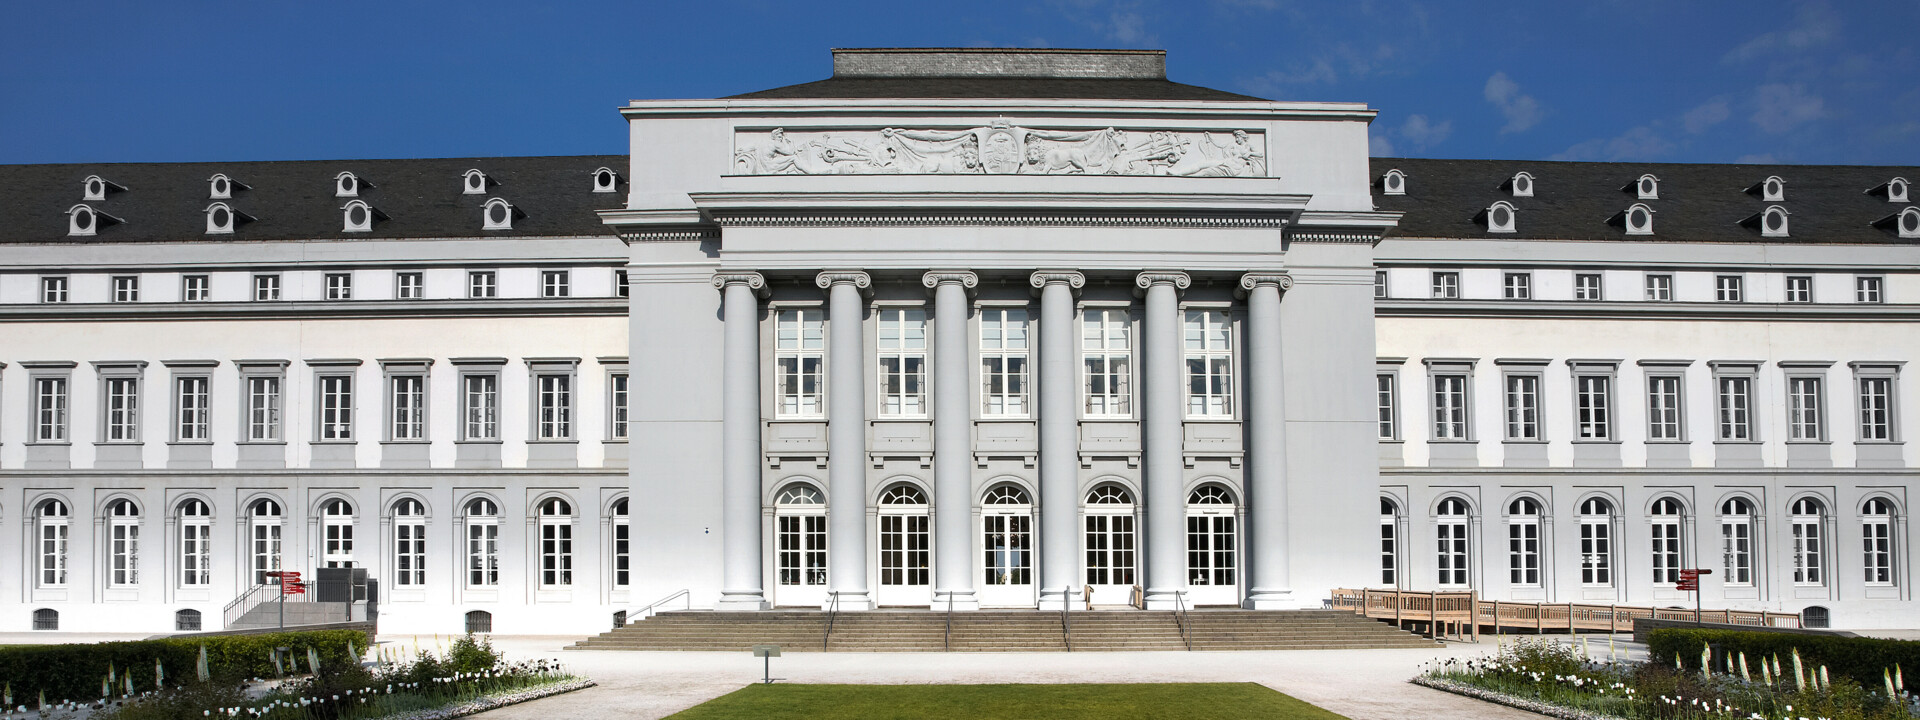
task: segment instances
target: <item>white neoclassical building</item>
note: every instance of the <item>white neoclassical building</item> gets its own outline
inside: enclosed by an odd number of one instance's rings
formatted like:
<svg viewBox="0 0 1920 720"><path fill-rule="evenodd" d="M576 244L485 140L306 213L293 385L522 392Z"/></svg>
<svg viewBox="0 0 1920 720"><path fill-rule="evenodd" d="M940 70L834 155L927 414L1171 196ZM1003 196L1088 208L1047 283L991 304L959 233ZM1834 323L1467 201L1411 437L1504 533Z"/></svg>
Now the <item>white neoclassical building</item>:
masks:
<svg viewBox="0 0 1920 720"><path fill-rule="evenodd" d="M1366 105L1265 100L1167 81L1159 51L839 49L831 79L717 100L642 100L627 105L629 157L0 166L0 628L158 632L216 616L274 569L365 568L378 582L383 627L446 633L482 617L497 632L593 633L652 603L741 611L780 607L1058 608L1065 604L1319 608L1334 587L1471 588L1503 600L1680 605L1679 569L1711 568L1704 605L1826 614L1844 627L1912 624L1906 512L1920 457L1903 441L1920 420L1906 363L1920 352L1920 209L1907 198L1915 168L1675 165L1368 159Z"/></svg>

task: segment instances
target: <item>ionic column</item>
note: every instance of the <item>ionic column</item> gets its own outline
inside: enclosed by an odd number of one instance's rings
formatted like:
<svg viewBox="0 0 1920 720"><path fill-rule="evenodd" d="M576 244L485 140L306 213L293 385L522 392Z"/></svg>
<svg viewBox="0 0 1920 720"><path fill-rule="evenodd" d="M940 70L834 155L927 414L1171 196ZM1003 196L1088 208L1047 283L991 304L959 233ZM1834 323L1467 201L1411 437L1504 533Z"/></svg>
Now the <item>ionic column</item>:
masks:
<svg viewBox="0 0 1920 720"><path fill-rule="evenodd" d="M767 606L763 590L760 489L762 456L760 410L759 300L770 293L763 276L754 272L720 272L711 281L722 292L724 332L723 361L722 499L723 585L718 610L729 611L761 610Z"/></svg>
<svg viewBox="0 0 1920 720"><path fill-rule="evenodd" d="M1247 303L1245 370L1246 400L1243 444L1247 459L1246 475L1249 536L1243 545L1251 559L1247 606L1253 609L1280 609L1294 607L1290 586L1285 424L1280 310L1281 294L1293 284L1289 276L1279 273L1248 273L1238 283Z"/></svg>
<svg viewBox="0 0 1920 720"><path fill-rule="evenodd" d="M1077 388L1074 342L1074 292L1085 285L1085 276L1075 271L1038 271L1029 278L1041 299L1036 386L1038 391L1040 596L1039 605L1042 610L1057 610L1073 601L1072 590L1078 573L1077 508L1078 441L1076 404Z"/></svg>
<svg viewBox="0 0 1920 720"><path fill-rule="evenodd" d="M1149 271L1136 276L1137 291L1145 295L1145 326L1143 334L1141 378L1144 386L1142 421L1146 515L1146 599L1149 609L1174 609L1176 592L1186 588L1184 468L1183 454L1184 378L1179 294L1192 283L1187 273L1170 271Z"/></svg>
<svg viewBox="0 0 1920 720"><path fill-rule="evenodd" d="M866 410L868 406L863 329L865 305L864 291L871 287L871 276L858 270L825 271L816 276L816 284L828 293L828 470L829 588L839 594L839 609L862 610L871 608L866 569Z"/></svg>
<svg viewBox="0 0 1920 720"><path fill-rule="evenodd" d="M923 283L933 295L935 321L932 394L934 457L934 553L935 585L932 609L977 610L970 536L972 431L969 395L969 291L978 285L978 275L968 271L933 271L923 274Z"/></svg>

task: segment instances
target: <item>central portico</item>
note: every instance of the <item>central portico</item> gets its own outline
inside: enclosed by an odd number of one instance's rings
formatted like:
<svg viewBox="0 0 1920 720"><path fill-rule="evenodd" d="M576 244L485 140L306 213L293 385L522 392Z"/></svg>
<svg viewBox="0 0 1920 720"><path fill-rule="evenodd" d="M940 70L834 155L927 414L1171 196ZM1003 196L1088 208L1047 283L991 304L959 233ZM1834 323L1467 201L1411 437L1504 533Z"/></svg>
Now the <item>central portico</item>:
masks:
<svg viewBox="0 0 1920 720"><path fill-rule="evenodd" d="M1163 56L1132 51L837 51L835 79L722 101L637 101L625 109L634 142L628 208L602 214L631 246L632 371L657 382L635 384L633 452L657 461L634 465L633 524L652 549L636 552L636 604L687 589L695 603L732 611L792 607L1062 608L1094 605L1312 607L1372 550L1343 527L1372 520L1376 462L1371 424L1372 246L1394 216L1372 211L1365 182L1366 107L1347 104L1275 103L1171 83L1151 67Z"/></svg>

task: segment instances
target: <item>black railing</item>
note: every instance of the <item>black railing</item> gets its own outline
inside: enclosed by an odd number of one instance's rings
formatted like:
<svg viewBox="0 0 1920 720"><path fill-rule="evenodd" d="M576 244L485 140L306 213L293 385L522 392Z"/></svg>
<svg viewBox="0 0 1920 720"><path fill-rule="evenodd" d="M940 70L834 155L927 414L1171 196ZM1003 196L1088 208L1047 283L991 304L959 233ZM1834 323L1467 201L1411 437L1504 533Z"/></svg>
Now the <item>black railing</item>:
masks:
<svg viewBox="0 0 1920 720"><path fill-rule="evenodd" d="M943 638L943 651L951 651L951 634L952 630L954 593L948 590L947 597L947 606L945 622L945 634Z"/></svg>
<svg viewBox="0 0 1920 720"><path fill-rule="evenodd" d="M1070 585L1061 595L1061 617L1063 628L1063 638L1066 650L1072 652L1070 608L1072 604L1070 597L1072 593Z"/></svg>
<svg viewBox="0 0 1920 720"><path fill-rule="evenodd" d="M830 650L830 639L837 613L839 591L829 591L829 601L827 609L827 621L823 638L822 652Z"/></svg>
<svg viewBox="0 0 1920 720"><path fill-rule="evenodd" d="M1189 631L1189 620L1184 603L1185 590L1174 590L1174 594L1176 603L1175 614L1176 623L1179 628L1183 642L1189 652L1193 650Z"/></svg>

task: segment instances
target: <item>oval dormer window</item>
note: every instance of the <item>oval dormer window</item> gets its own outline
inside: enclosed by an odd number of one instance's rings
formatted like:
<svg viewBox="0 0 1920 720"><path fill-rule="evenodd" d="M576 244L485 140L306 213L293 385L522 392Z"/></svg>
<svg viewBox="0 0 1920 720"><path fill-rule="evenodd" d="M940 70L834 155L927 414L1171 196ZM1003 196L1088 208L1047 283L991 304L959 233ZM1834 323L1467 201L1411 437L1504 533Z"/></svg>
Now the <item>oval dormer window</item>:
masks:
<svg viewBox="0 0 1920 720"><path fill-rule="evenodd" d="M1384 194L1393 195L1405 195L1405 176L1399 169L1391 169L1382 177L1381 186Z"/></svg>
<svg viewBox="0 0 1920 720"><path fill-rule="evenodd" d="M1512 221L1512 214L1505 206L1500 206L1494 208L1491 214L1492 224L1497 227L1504 227L1510 225Z"/></svg>
<svg viewBox="0 0 1920 720"><path fill-rule="evenodd" d="M1532 197L1534 187L1532 177L1527 173L1523 172L1515 175L1511 182L1513 195L1516 197Z"/></svg>
<svg viewBox="0 0 1920 720"><path fill-rule="evenodd" d="M1504 201L1499 201L1488 207L1484 214L1487 231L1495 233L1515 233L1516 213L1513 207Z"/></svg>
<svg viewBox="0 0 1920 720"><path fill-rule="evenodd" d="M1783 213L1775 212L1771 212L1766 213L1764 218L1765 226L1768 231L1777 233L1783 231L1786 225L1786 219Z"/></svg>
<svg viewBox="0 0 1920 720"><path fill-rule="evenodd" d="M601 169L596 176L596 185L603 187L611 186L613 182L613 176L610 170Z"/></svg>
<svg viewBox="0 0 1920 720"><path fill-rule="evenodd" d="M500 229L511 229L513 220L517 214L514 208L505 200L498 198L494 198L487 203L483 210L483 229L493 230Z"/></svg>
<svg viewBox="0 0 1920 720"><path fill-rule="evenodd" d="M364 206L356 205L348 208L347 220L350 225L356 226L362 226L366 224L368 219L366 208Z"/></svg>
<svg viewBox="0 0 1920 720"><path fill-rule="evenodd" d="M363 183L359 178L350 172L342 172L336 178L336 197L356 197Z"/></svg>
<svg viewBox="0 0 1920 720"><path fill-rule="evenodd" d="M596 170L593 174L593 192L600 193L608 193L616 191L619 180L619 175L609 168L603 167Z"/></svg>
<svg viewBox="0 0 1920 720"><path fill-rule="evenodd" d="M73 223L75 228L86 233L91 233L94 227L95 220L93 212L88 208L82 207L75 210L73 214Z"/></svg>
<svg viewBox="0 0 1920 720"><path fill-rule="evenodd" d="M230 224L232 217L230 212L224 207L217 207L212 211L211 218L215 226L222 227L226 227Z"/></svg>
<svg viewBox="0 0 1920 720"><path fill-rule="evenodd" d="M224 196L230 193L229 181L223 177L215 177L212 182L212 192L218 196Z"/></svg>
<svg viewBox="0 0 1920 720"><path fill-rule="evenodd" d="M485 174L477 169L468 170L464 177L463 194L484 194L489 184L489 180Z"/></svg>
<svg viewBox="0 0 1920 720"><path fill-rule="evenodd" d="M1784 189L1783 182L1777 178L1768 178L1764 184L1763 191L1765 199L1775 201L1784 200Z"/></svg>
<svg viewBox="0 0 1920 720"><path fill-rule="evenodd" d="M1651 217L1648 211L1644 208L1634 208L1629 214L1629 226L1638 229L1642 229L1650 224Z"/></svg>
<svg viewBox="0 0 1920 720"><path fill-rule="evenodd" d="M1903 178L1896 178L1888 183L1888 199L1892 202L1908 202L1908 184Z"/></svg>
<svg viewBox="0 0 1920 720"><path fill-rule="evenodd" d="M1642 177L1639 182L1639 191L1642 196L1652 196L1656 194L1657 188L1653 179L1649 177Z"/></svg>
<svg viewBox="0 0 1920 720"><path fill-rule="evenodd" d="M488 209L487 218L491 224L500 225L507 223L508 218L508 213L505 205L499 204L495 204Z"/></svg>
<svg viewBox="0 0 1920 720"><path fill-rule="evenodd" d="M215 202L207 208L206 233L211 234L229 234L234 232L235 228L239 222L251 219L235 211L222 202Z"/></svg>
<svg viewBox="0 0 1920 720"><path fill-rule="evenodd" d="M105 193L105 187L104 182L98 178L92 178L87 181L85 189L87 198L103 198Z"/></svg>
<svg viewBox="0 0 1920 720"><path fill-rule="evenodd" d="M1902 237L1920 237L1920 209L1909 208L1902 212L1899 224Z"/></svg>
<svg viewBox="0 0 1920 720"><path fill-rule="evenodd" d="M1616 216L1628 235L1651 235L1653 231L1652 223L1654 214L1651 208L1644 204L1636 203L1627 209L1622 216Z"/></svg>

